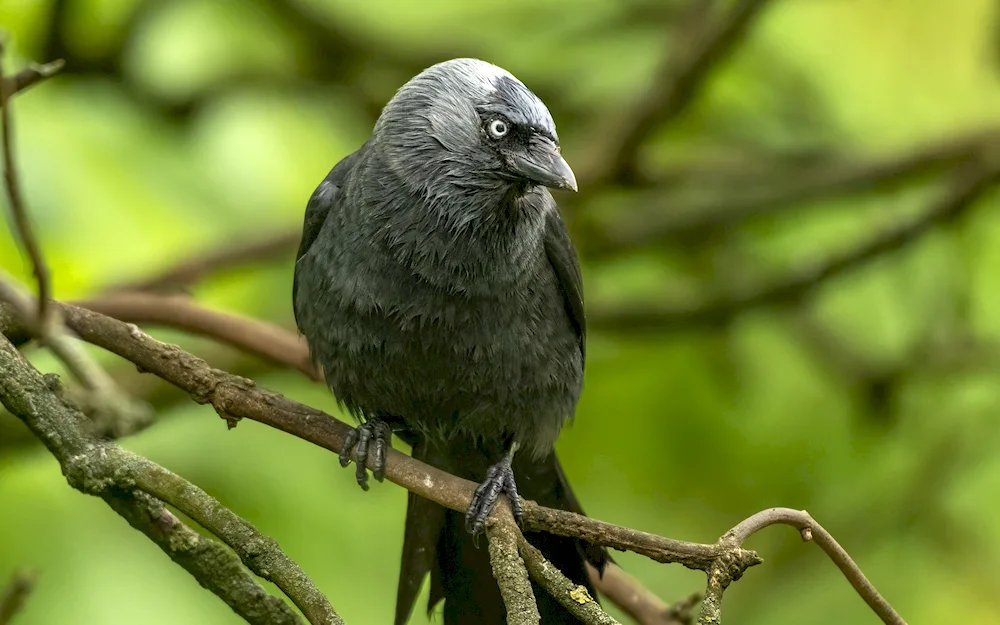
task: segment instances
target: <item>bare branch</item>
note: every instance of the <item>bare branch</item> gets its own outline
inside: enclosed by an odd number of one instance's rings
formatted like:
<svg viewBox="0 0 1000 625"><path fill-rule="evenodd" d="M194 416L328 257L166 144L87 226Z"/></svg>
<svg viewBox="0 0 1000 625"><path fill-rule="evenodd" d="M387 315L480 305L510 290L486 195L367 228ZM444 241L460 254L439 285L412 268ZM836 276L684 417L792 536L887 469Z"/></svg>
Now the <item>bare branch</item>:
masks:
<svg viewBox="0 0 1000 625"><path fill-rule="evenodd" d="M279 584L302 609L312 623L342 623L330 607L317 604L316 595L321 596L297 567L274 557L274 547L229 511L223 512L217 502L183 479L112 443L99 440L89 433L85 416L62 397L58 377L53 375L43 376L25 361L9 341L4 338L0 340L0 362L5 375L0 377L0 403L24 422L58 460L69 483L80 491L100 497L186 569L204 586L219 596L249 623L299 623L297 615L278 599L269 595L240 565L238 560L220 545L203 538L166 512L158 495L162 495L183 510L202 516L207 528L237 545L247 559L262 558L261 565L270 565L272 570L256 569L266 577L281 582L283 576L290 576L294 584Z"/></svg>
<svg viewBox="0 0 1000 625"><path fill-rule="evenodd" d="M33 230L21 192L13 151L13 126L11 118L11 106L7 105L0 110L2 121L2 152L5 186L16 232L30 260L37 283L38 297L34 299L22 292L0 272L0 299L12 303L33 335L38 337L67 367L91 394L91 406L94 410L94 419L100 428L118 433L131 430L149 421L150 413L147 406L134 402L117 391L114 384L103 370L90 359L79 344L67 336L60 320L48 310L52 295L49 270ZM62 66L60 61L43 66L35 67L13 77L0 79L0 102L4 102L19 89L35 83L57 72ZM4 51L0 42L0 62Z"/></svg>
<svg viewBox="0 0 1000 625"><path fill-rule="evenodd" d="M698 625L720 625L723 593L732 581L722 562L716 562L707 573L707 580L706 591L701 604L701 610L698 621Z"/></svg>
<svg viewBox="0 0 1000 625"><path fill-rule="evenodd" d="M936 225L951 221L962 215L980 198L1000 181L1000 166L993 164L972 163L956 173L941 198L919 216L875 234L849 250L816 263L809 264L770 284L756 290L717 297L689 307L680 307L657 304L616 309L597 309L591 315L596 325L618 331L643 331L695 324L714 324L724 322L744 311L766 305L793 303L806 296L826 281L854 270L886 254L900 250L916 240Z"/></svg>
<svg viewBox="0 0 1000 625"><path fill-rule="evenodd" d="M5 186L16 232L31 262L38 288L38 311L39 327L45 327L47 318L47 307L52 295L49 271L36 238L21 194L19 178L13 153L13 127L11 106L6 105L0 108L0 126L2 126L2 152ZM6 103L9 97L16 92L16 76L10 80L0 78L0 103ZM0 40L0 76L3 75L3 58L5 51L5 44ZM60 65L52 71L58 71Z"/></svg>
<svg viewBox="0 0 1000 625"><path fill-rule="evenodd" d="M669 625L677 624L682 625L690 625L693 621L693 609L702 601L703 593L695 592L684 599L672 605L667 609L666 616L666 623Z"/></svg>
<svg viewBox="0 0 1000 625"><path fill-rule="evenodd" d="M197 403L211 404L219 415L232 424L244 418L260 422L338 453L352 427L328 414L298 403L258 387L251 381L210 367L207 363L173 345L157 341L134 326L88 310L58 303L69 327L83 339L110 351L134 363L144 371L155 374L188 392ZM567 512L540 507L532 502L525 502L524 525L530 531L544 531L583 538L593 543L623 550L628 549L662 562L680 562L691 568L705 570L719 553L717 547L672 540L594 520ZM443 506L458 511L466 511L476 485L416 460L396 450L388 450L386 473L387 479ZM746 560L757 560L757 555L747 551Z"/></svg>
<svg viewBox="0 0 1000 625"><path fill-rule="evenodd" d="M85 405L98 431L116 437L135 432L149 423L153 416L149 406L120 392L113 380L85 351L82 344L68 334L62 322L58 308L49 311L43 325L35 315L36 306L32 297L20 289L0 271L0 302L8 302L30 335L34 335L59 359L86 390Z"/></svg>
<svg viewBox="0 0 1000 625"><path fill-rule="evenodd" d="M525 565L534 580L549 591L567 610L584 623L591 625L620 625L617 621L605 613L584 586L576 584L570 580L556 567L546 560L543 554L526 540L518 530L517 535L519 549Z"/></svg>
<svg viewBox="0 0 1000 625"><path fill-rule="evenodd" d="M7 625L22 608L28 597L33 590L36 582L36 575L28 573L17 573L13 577L0 596L0 625Z"/></svg>
<svg viewBox="0 0 1000 625"><path fill-rule="evenodd" d="M43 64L31 64L16 74L2 77L3 83L0 87L0 91L3 95L0 99L1 108L11 96L27 89L58 73L66 64L61 58L51 62Z"/></svg>
<svg viewBox="0 0 1000 625"><path fill-rule="evenodd" d="M132 282L121 283L110 288L111 292L167 290L188 285L212 273L246 264L286 258L290 260L301 238L301 229L297 229L246 243L209 251L202 255L196 256L168 269L157 275Z"/></svg>
<svg viewBox="0 0 1000 625"><path fill-rule="evenodd" d="M294 367L301 371L303 363L309 362L308 348L301 339L289 331L238 315L205 310L185 298L151 293L120 293L78 304L82 307L131 323L157 323L173 328L184 329L224 342L241 350L262 355L273 362ZM591 569L591 580L599 591L644 625L663 625L677 622L670 619L667 606L639 583L614 565L609 565L602 577ZM0 308L0 328L4 327L3 316L4 308ZM258 334L258 327L268 328L262 334L264 341ZM8 320L7 327L13 328L13 320Z"/></svg>
<svg viewBox="0 0 1000 625"><path fill-rule="evenodd" d="M518 550L518 540L520 533L512 516L508 502L504 500L498 503L497 508L487 524L486 532L488 536L490 560L494 576L498 583L507 613L506 617L508 625L539 625L541 618L525 565Z"/></svg>
<svg viewBox="0 0 1000 625"><path fill-rule="evenodd" d="M562 510L541 507L529 501L524 503L523 529L528 532L547 532L559 535L580 538L588 542L622 551L631 551L663 563L679 563L690 569L707 571L721 554L730 550L720 549L719 545L694 543L667 538L607 523ZM738 550L735 557L745 569L760 563L760 557L752 551Z"/></svg>
<svg viewBox="0 0 1000 625"><path fill-rule="evenodd" d="M888 603L866 577L855 562L826 529L813 519L807 512L785 508L772 508L753 515L733 528L723 536L722 541L731 540L740 545L752 535L763 528L777 524L789 525L799 530L803 540L815 542L826 553L872 610L888 625L906 625L904 620Z"/></svg>
<svg viewBox="0 0 1000 625"><path fill-rule="evenodd" d="M185 390L199 403L208 403L232 425L242 418L248 418L271 426L338 453L351 429L348 425L323 412L291 401L255 386L252 382L212 368L203 361L173 346L155 340L131 325L94 312L58 303L68 325L85 340L109 350ZM713 545L678 541L606 523L568 512L545 508L529 501L524 504L523 524L527 531L540 531L583 539L593 544L636 552L661 562L678 562L689 568L710 572L708 592L702 614L710 614L716 598L728 583L739 578L746 569L760 563L759 555L741 547L737 538L746 534L744 529L733 529ZM476 485L391 449L387 455L386 478L419 495L453 510L465 511ZM3 331L17 333L19 329L7 327ZM530 556L524 556L530 572Z"/></svg>
<svg viewBox="0 0 1000 625"><path fill-rule="evenodd" d="M138 490L102 495L102 499L134 528L148 537L173 561L191 574L200 585L219 597L247 622L262 625L300 625L303 621L284 601L269 594L241 564L239 559L220 543L204 536L182 522L158 499Z"/></svg>
<svg viewBox="0 0 1000 625"><path fill-rule="evenodd" d="M147 459L109 444L102 452L100 471L115 471L107 478L122 479L123 472L143 491L175 507L231 547L247 567L257 575L272 582L296 603L310 623L327 623L343 625L341 619L333 610L328 601L296 563L283 553L275 541L262 534L252 525L231 511L201 489Z"/></svg>
<svg viewBox="0 0 1000 625"><path fill-rule="evenodd" d="M76 303L80 306L130 323L160 325L186 331L199 336L205 336L263 358L273 363L285 364L293 367L313 380L319 380L323 377L313 363L304 339L298 335L273 324L247 317L213 311L193 304L187 296L136 292L119 292L97 299Z"/></svg>
<svg viewBox="0 0 1000 625"><path fill-rule="evenodd" d="M256 352L253 331L237 332L231 328L252 328L257 322L234 314L206 311L190 301L173 296L148 293L136 294L113 294L100 300L84 303L123 321L140 322L156 321L171 327L189 329L190 323L183 320L207 315L215 319L212 326L201 326L201 333L212 338L218 338L216 333L220 327L229 327L221 333L232 338L224 341L243 350ZM609 565L603 576L598 576L593 570L591 577L594 584L602 593L644 625L661 625L680 622L671 618L668 606L614 565ZM308 358L308 348L290 332L275 328L275 335L270 342L274 345L284 345L288 347L274 351L269 354L275 361L294 366ZM156 311L157 317L145 317L143 311ZM131 306L128 302L141 302L141 305ZM178 311L186 311L179 317L175 316ZM248 345L242 342L248 338L252 339ZM286 337L278 336L283 331ZM101 302L121 302L115 304ZM4 311L0 307L0 317Z"/></svg>

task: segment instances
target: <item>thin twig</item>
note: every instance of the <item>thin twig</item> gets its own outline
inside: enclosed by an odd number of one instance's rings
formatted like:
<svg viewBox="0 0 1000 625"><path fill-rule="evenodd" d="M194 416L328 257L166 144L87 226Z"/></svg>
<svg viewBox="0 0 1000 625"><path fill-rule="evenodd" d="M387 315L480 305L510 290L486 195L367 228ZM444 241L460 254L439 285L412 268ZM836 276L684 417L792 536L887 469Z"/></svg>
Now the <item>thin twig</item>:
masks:
<svg viewBox="0 0 1000 625"><path fill-rule="evenodd" d="M0 110L2 121L2 151L5 186L16 232L30 260L37 283L38 295L36 300L22 292L0 271L0 299L11 303L21 316L32 334L36 336L59 358L90 393L89 402L99 428L117 434L134 430L149 421L151 413L148 407L121 394L107 375L86 353L80 344L67 336L60 319L48 309L51 296L50 273L32 227L20 189L20 184L13 152L11 108L8 104ZM9 79L0 80L0 101L5 102L15 92L54 74L62 67L61 61L32 68ZM2 70L3 46L0 42L0 74Z"/></svg>
<svg viewBox="0 0 1000 625"><path fill-rule="evenodd" d="M528 532L547 532L559 535L580 538L590 543L623 551L631 551L663 563L677 563L694 570L707 571L721 554L730 550L720 548L718 544L701 544L667 538L633 529L615 525L566 511L538 506L535 502L528 501L524 503L523 529ZM744 570L761 562L760 557L753 551L739 550L734 555Z"/></svg>
<svg viewBox="0 0 1000 625"><path fill-rule="evenodd" d="M0 270L0 301L10 304L30 335L38 337L41 343L53 353L82 385L87 392L83 399L84 406L90 414L96 428L102 434L117 437L136 432L149 424L152 418L152 410L148 404L134 399L121 392L107 373L85 350L83 344L68 334L62 321L58 307L54 307L47 313L46 328L39 327L39 320L35 315L36 308L33 297L19 288Z"/></svg>
<svg viewBox="0 0 1000 625"><path fill-rule="evenodd" d="M0 98L0 107L2 107L10 97L35 85L56 74L65 67L65 63L61 58L44 64L31 64L16 74L2 77L3 84L0 89L4 95Z"/></svg>
<svg viewBox="0 0 1000 625"><path fill-rule="evenodd" d="M50 280L50 273L33 230L21 192L16 162L13 156L13 125L10 105L5 105L0 110L0 126L2 126L2 152L5 186L16 232L31 262L38 289L37 309L38 327L44 331L47 325L47 307L52 295ZM15 91L7 91L12 85L16 87L16 82L4 80L0 80L0 102L6 102ZM5 50L5 43L0 40L0 76L3 75L3 58Z"/></svg>
<svg viewBox="0 0 1000 625"><path fill-rule="evenodd" d="M488 538L491 567L499 588L506 610L506 620L509 625L539 625L541 617L524 562L518 550L518 538L520 534L509 508L509 504L505 500L498 503L496 510L487 524L486 530Z"/></svg>
<svg viewBox="0 0 1000 625"><path fill-rule="evenodd" d="M726 533L721 540L726 541L730 540L740 545L755 533L766 527L777 524L789 525L799 530L803 540L815 542L833 561L857 592L886 625L906 625L901 616L895 611L870 582L850 556L824 527L814 520L808 512L785 508L772 508L758 513L746 519Z"/></svg>
<svg viewBox="0 0 1000 625"><path fill-rule="evenodd" d="M273 363L290 365L313 380L321 380L322 376L310 358L308 347L303 338L276 325L255 319L211 310L194 304L187 296L137 292L117 292L96 299L75 303L80 306L130 323L160 325L182 330L196 335L205 336L263 358Z"/></svg>
<svg viewBox="0 0 1000 625"><path fill-rule="evenodd" d="M34 588L36 581L36 575L29 573L17 573L12 578L0 596L0 625L7 625L21 609Z"/></svg>
<svg viewBox="0 0 1000 625"><path fill-rule="evenodd" d="M693 621L693 609L702 601L703 593L695 592L684 599L670 606L667 610L665 623L668 625L690 625Z"/></svg>

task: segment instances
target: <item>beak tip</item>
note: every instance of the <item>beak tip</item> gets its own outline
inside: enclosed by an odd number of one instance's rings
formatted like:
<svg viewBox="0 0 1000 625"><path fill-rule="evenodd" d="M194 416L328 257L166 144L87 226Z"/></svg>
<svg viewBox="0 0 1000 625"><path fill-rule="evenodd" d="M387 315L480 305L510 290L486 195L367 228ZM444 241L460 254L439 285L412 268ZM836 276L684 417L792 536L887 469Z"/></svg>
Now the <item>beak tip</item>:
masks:
<svg viewBox="0 0 1000 625"><path fill-rule="evenodd" d="M567 164L563 161L564 166L562 174L556 186L562 189L578 192L578 184L574 174Z"/></svg>
<svg viewBox="0 0 1000 625"><path fill-rule="evenodd" d="M575 175L556 148L549 150L538 150L534 153L518 154L512 155L509 165L518 176L533 183L556 189L570 190L574 192L578 192L578 185Z"/></svg>

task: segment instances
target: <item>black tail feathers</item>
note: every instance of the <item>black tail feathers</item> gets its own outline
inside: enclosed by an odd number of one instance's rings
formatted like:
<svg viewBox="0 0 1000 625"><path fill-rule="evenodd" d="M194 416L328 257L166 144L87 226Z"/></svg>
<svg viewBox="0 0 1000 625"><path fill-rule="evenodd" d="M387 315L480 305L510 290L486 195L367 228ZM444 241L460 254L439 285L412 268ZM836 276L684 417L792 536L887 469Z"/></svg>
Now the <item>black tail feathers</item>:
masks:
<svg viewBox="0 0 1000 625"><path fill-rule="evenodd" d="M424 576L430 572L431 584L428 612L444 599L444 625L504 625L506 612L490 567L488 549L482 540L476 545L474 538L465 528L464 516L410 493L408 503L396 608L395 625L404 625L411 613ZM515 456L514 469L521 495L542 505L583 514L553 451L546 459L534 461L527 455ZM525 537L571 580L586 587L596 597L585 568L587 561L601 572L611 559L605 549L578 540L544 533L526 533ZM483 453L481 458L467 447L451 445L446 449L434 449L423 443L414 446L414 457L451 473L476 481L482 478L491 460ZM543 625L574 624L580 623L544 589L532 582ZM462 449L461 458L454 457L453 449Z"/></svg>

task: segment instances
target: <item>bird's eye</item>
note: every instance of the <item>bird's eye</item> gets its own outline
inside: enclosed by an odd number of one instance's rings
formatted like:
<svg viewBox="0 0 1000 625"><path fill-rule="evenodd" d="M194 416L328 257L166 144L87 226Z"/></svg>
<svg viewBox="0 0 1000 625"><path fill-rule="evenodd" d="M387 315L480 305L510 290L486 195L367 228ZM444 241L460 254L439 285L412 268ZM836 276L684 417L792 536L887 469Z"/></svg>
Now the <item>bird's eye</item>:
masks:
<svg viewBox="0 0 1000 625"><path fill-rule="evenodd" d="M504 120L498 119L494 119L489 124L488 128L490 135L497 140L507 134L509 130L509 126Z"/></svg>

